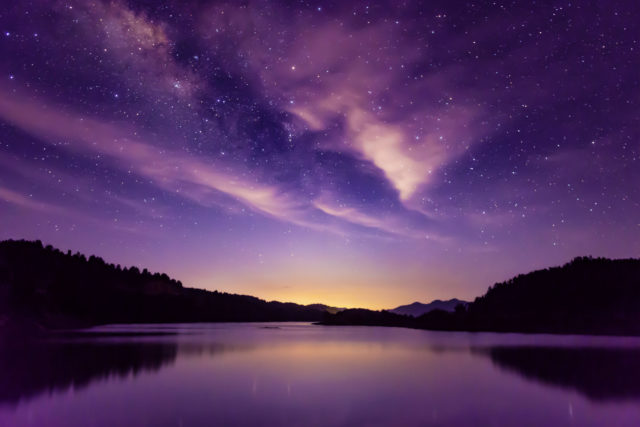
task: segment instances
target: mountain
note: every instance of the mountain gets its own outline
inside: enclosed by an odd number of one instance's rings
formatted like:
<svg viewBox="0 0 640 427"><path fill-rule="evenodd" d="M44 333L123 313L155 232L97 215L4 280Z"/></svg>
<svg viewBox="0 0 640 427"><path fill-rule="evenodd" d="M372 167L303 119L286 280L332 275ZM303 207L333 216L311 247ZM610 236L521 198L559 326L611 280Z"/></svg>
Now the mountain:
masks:
<svg viewBox="0 0 640 427"><path fill-rule="evenodd" d="M454 303L453 312L447 304L458 299L439 303L444 304L416 317L391 312L360 309L341 309L318 304L306 306L292 303L268 302L255 297L184 287L181 282L162 274L110 264L95 256L86 257L79 253L63 252L38 242L6 240L0 243L0 334L34 332L57 328L70 328L110 323L218 322L231 321L315 321L330 325L380 325L442 330L583 334L640 335L640 260L579 257L562 266L534 271L494 285L483 295L467 305Z"/></svg>
<svg viewBox="0 0 640 427"><path fill-rule="evenodd" d="M415 302L411 304L397 307L388 311L396 314L417 317L436 309L449 312L453 312L456 306L460 304L467 305L470 303L454 298L449 300L443 301L438 299L426 304L418 302Z"/></svg>
<svg viewBox="0 0 640 427"><path fill-rule="evenodd" d="M320 311L325 312L332 314L335 314L341 311L345 310L345 308L329 306L328 305L316 303L317 304L310 304L306 305L306 307L315 309Z"/></svg>
<svg viewBox="0 0 640 427"><path fill-rule="evenodd" d="M371 325L400 326L425 329L445 330L544 333L616 335L640 336L640 259L621 259L613 260L604 258L578 257L563 266L534 271L494 285L483 295L466 306L459 306L452 312L436 309L415 318L388 312L378 312L367 310L346 310L334 315L326 315L322 324L349 325Z"/></svg>
<svg viewBox="0 0 640 427"><path fill-rule="evenodd" d="M640 259L621 259L613 260L604 258L578 257L563 266L534 271L494 285L482 296L476 299L465 314L467 323L471 327L501 331L511 331L577 333L618 334L640 335L640 287Z"/></svg>
<svg viewBox="0 0 640 427"><path fill-rule="evenodd" d="M86 257L79 253L63 252L50 246L43 247L41 241L0 241L0 331L18 329L23 333L26 328L35 332L52 328L78 327L110 323L212 322L233 321L320 321L327 310L323 307L305 306L292 303L268 302L252 296L240 295L183 287L182 283L163 274L148 272L145 268L141 271L136 267L122 268L118 265L109 264L95 256Z"/></svg>

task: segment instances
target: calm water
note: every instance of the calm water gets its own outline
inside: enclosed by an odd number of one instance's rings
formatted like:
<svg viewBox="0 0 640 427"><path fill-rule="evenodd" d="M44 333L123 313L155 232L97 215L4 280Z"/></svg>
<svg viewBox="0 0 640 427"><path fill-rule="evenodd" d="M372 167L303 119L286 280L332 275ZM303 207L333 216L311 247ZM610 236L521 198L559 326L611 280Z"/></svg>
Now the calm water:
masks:
<svg viewBox="0 0 640 427"><path fill-rule="evenodd" d="M47 344L0 348L0 426L146 426L277 425L320 426L386 425L393 426L430 425L640 425L640 339L535 335L446 333L393 328L339 327L272 323L266 324L148 325L102 327L91 330L86 336L61 339Z"/></svg>

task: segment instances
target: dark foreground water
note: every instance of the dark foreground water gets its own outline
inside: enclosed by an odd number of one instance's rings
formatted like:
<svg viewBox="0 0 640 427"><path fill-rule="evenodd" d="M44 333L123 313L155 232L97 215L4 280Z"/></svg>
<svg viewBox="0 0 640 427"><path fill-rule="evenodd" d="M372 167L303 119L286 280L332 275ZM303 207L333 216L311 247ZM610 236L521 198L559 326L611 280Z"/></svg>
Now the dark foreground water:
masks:
<svg viewBox="0 0 640 427"><path fill-rule="evenodd" d="M421 425L491 425L538 426L561 425L640 425L640 339L626 338L500 334L445 333L394 328L316 326L307 324L268 324L130 325L93 328L86 336L61 339L45 344L3 346L0 350L0 426L216 426L249 425L345 426L364 425L402 426Z"/></svg>

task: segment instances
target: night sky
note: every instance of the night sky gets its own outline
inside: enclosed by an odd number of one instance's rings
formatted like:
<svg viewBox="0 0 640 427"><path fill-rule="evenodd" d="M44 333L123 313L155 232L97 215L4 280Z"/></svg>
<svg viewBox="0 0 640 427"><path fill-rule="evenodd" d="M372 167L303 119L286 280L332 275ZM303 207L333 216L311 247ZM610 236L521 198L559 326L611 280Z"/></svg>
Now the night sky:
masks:
<svg viewBox="0 0 640 427"><path fill-rule="evenodd" d="M0 5L0 238L40 239L61 249L99 255L107 261L165 272L188 285L287 301L380 308L437 298L474 298L495 282L537 268L561 264L576 256L639 257L640 253L640 23L637 1L333 1L39 1L2 1Z"/></svg>

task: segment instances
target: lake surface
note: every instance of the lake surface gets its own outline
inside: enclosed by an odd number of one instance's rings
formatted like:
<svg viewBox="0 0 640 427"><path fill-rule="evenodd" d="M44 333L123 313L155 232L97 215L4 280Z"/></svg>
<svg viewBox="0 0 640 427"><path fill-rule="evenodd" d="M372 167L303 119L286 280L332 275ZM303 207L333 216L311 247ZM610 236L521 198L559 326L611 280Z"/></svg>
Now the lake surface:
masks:
<svg viewBox="0 0 640 427"><path fill-rule="evenodd" d="M17 344L0 348L0 426L201 426L262 425L327 426L498 425L536 426L565 425L640 425L640 342L639 338L436 332L395 328L318 326L302 323L256 324L120 325L95 328L80 336L59 338L44 344Z"/></svg>

